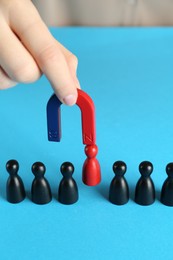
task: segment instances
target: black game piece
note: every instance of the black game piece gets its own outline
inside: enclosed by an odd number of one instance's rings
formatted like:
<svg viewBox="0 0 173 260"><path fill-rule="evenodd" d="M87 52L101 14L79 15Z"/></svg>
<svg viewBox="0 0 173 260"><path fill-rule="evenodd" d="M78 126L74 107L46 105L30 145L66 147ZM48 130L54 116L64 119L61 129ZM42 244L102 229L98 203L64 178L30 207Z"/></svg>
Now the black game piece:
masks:
<svg viewBox="0 0 173 260"><path fill-rule="evenodd" d="M52 195L50 186L47 180L44 176L45 172L46 172L46 168L44 164L40 162L37 162L32 165L32 173L33 173L35 177L32 183L31 192L31 198L34 203L39 204L45 204L49 203L52 199Z"/></svg>
<svg viewBox="0 0 173 260"><path fill-rule="evenodd" d="M68 205L77 202L78 198L78 188L76 183L72 176L74 171L74 167L72 163L68 162L64 162L61 166L61 168L60 169L63 176L63 177L59 185L58 195L58 199L60 203Z"/></svg>
<svg viewBox="0 0 173 260"><path fill-rule="evenodd" d="M161 192L161 197L160 199L163 204L169 206L173 206L173 163L169 163L166 167L166 172L168 176L166 180L164 181Z"/></svg>
<svg viewBox="0 0 173 260"><path fill-rule="evenodd" d="M11 203L18 203L22 201L23 201L26 196L25 190L23 182L21 178L18 174L19 167L19 163L15 160L9 160L6 164L6 169L10 176L9 177L6 184L6 192L7 200Z"/></svg>
<svg viewBox="0 0 173 260"><path fill-rule="evenodd" d="M153 166L151 162L145 161L143 161L139 166L139 170L142 176L141 176L136 185L135 194L135 202L141 205L150 205L154 203L155 199L155 187L153 182L150 176L153 170Z"/></svg>
<svg viewBox="0 0 173 260"><path fill-rule="evenodd" d="M119 205L123 205L127 203L129 199L129 188L126 179L125 180L124 175L125 173L127 168L126 164L122 161L116 161L113 165L113 170L115 174L115 176L112 180L110 185L109 194L109 201L114 204Z"/></svg>

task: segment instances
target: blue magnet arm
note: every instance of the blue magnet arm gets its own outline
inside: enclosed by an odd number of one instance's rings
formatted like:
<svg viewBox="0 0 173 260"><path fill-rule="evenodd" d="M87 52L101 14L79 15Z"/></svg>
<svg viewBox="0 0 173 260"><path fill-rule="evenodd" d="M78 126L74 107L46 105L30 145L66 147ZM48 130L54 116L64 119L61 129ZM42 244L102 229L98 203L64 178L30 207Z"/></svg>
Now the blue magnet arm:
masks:
<svg viewBox="0 0 173 260"><path fill-rule="evenodd" d="M60 142L61 138L61 111L60 107L62 103L60 101L54 93L49 100L47 104L47 123L48 135L48 139L49 141Z"/></svg>

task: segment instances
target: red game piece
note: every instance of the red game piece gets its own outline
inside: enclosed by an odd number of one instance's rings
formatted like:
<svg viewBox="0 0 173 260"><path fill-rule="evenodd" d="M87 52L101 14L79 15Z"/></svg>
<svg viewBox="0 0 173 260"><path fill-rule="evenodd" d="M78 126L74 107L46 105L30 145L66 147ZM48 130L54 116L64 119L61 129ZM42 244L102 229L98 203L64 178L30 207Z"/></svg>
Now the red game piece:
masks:
<svg viewBox="0 0 173 260"><path fill-rule="evenodd" d="M100 183L101 179L101 172L99 163L97 159L96 160L96 156L98 152L98 147L95 145L86 145L85 150L85 154L86 154L88 158L85 161L83 166L82 179L85 184L89 186L94 186Z"/></svg>

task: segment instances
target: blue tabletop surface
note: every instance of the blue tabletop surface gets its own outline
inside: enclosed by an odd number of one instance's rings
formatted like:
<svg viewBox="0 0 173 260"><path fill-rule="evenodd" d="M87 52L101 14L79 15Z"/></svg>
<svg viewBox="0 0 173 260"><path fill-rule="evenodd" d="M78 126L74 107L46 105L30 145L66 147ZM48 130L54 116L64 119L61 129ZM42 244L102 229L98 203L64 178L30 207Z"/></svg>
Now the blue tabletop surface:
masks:
<svg viewBox="0 0 173 260"><path fill-rule="evenodd" d="M79 60L78 75L82 87L93 99L96 109L96 120L97 142L99 152L97 157L100 162L102 174L102 181L100 185L93 187L88 187L82 183L82 166L85 159L84 148L82 141L80 112L77 106L72 107L62 106L62 139L60 143L48 142L46 124L46 104L53 91L48 81L44 76L36 83L26 85L20 84L14 88L0 92L0 118L1 122L0 133L0 145L1 149L0 164L0 259L59 259L63 260L70 259L115 259L119 260L124 259L172 259L173 220L173 208L162 205L159 201L161 187L166 177L165 165L173 160L173 28L52 28L51 32L59 41L76 54ZM155 184L157 198L154 204L146 207L137 205L134 201L134 191L136 183L140 176L138 169L139 163L144 160L150 160L154 166L152 177ZM110 203L107 198L110 183L113 177L112 165L115 160L122 160L126 162L127 168L126 178L130 188L130 202L123 206L117 206ZM32 203L30 199L30 190L33 177L30 166L36 161L42 161L47 168L46 176L50 183L53 194L53 199L51 203L41 206ZM71 161L75 167L74 177L78 185L79 191L79 200L76 204L69 206L62 205L57 200L58 185L61 179L59 168L64 161ZM7 202L6 197L6 182L8 175L5 169L5 164L10 159L18 159L20 167L19 173L23 180L27 191L27 198L21 203L15 205Z"/></svg>

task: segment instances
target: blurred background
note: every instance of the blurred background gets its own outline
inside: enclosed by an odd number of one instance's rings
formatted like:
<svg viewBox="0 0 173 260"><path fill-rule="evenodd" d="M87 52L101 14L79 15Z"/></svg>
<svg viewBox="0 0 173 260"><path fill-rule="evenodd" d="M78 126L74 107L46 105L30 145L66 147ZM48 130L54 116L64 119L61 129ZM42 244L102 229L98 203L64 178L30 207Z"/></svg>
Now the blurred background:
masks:
<svg viewBox="0 0 173 260"><path fill-rule="evenodd" d="M105 0L86 0L88 1L80 0L33 0L33 4L34 3L43 19L48 26L173 26L173 0Z"/></svg>

